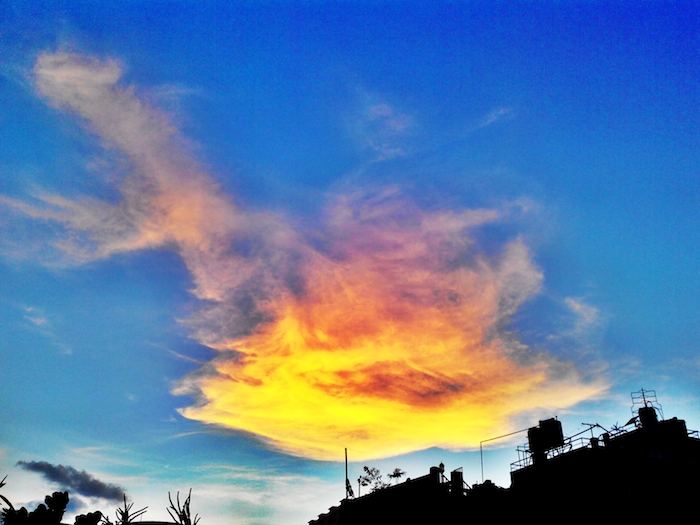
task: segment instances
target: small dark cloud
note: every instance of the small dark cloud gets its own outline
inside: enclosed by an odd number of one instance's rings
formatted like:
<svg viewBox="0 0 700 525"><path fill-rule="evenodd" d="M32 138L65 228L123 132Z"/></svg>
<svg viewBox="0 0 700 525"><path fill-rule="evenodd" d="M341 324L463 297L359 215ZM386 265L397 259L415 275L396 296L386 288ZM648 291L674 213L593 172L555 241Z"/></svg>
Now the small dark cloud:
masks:
<svg viewBox="0 0 700 525"><path fill-rule="evenodd" d="M106 483L97 479L90 474L84 471L80 471L70 466L56 465L43 461L20 461L16 464L23 469L41 474L46 480L59 484L63 488L70 492L74 492L87 497L97 497L115 501L121 501L125 490L116 485Z"/></svg>

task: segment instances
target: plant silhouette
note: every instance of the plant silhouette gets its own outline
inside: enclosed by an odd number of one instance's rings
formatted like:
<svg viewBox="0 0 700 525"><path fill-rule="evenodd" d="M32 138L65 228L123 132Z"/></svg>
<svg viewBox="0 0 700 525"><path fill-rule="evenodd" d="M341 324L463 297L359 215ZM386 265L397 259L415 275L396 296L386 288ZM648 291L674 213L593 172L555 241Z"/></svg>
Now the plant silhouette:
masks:
<svg viewBox="0 0 700 525"><path fill-rule="evenodd" d="M54 492L53 494L45 497L44 503L38 505L34 511L30 512L23 506L18 511L5 496L1 496L3 501L8 504L8 508L2 509L2 517L4 525L60 525L61 521L69 500L68 492ZM0 487L5 485L4 478Z"/></svg>
<svg viewBox="0 0 700 525"><path fill-rule="evenodd" d="M103 518L101 522L103 525L128 525L134 523L134 521L145 513L148 507L143 508L132 512L132 510L134 503L127 503L126 498L126 493L123 496L124 499L123 508L120 507L116 509L116 522L114 524L106 517Z"/></svg>
<svg viewBox="0 0 700 525"><path fill-rule="evenodd" d="M191 488L182 506L180 504L179 491L176 496L176 501L177 505L174 506L170 493L168 493L170 508L166 509L175 522L181 525L197 525L200 519L198 515L195 515L194 521L192 521L190 508L191 494Z"/></svg>
<svg viewBox="0 0 700 525"><path fill-rule="evenodd" d="M76 516L74 524L77 525L97 525L100 523L104 522L102 513L100 511L96 511L91 513Z"/></svg>
<svg viewBox="0 0 700 525"><path fill-rule="evenodd" d="M370 493L390 486L390 484L383 481L382 476L379 469L365 466L363 467L365 474L358 479L361 486L370 486Z"/></svg>
<svg viewBox="0 0 700 525"><path fill-rule="evenodd" d="M23 507L17 510L6 496L0 494L0 499L7 505L0 514L2 525L61 525L61 521L69 500L68 492L55 492L49 496L32 512ZM136 523L145 513L148 507L133 511L134 502L128 504L125 493L123 499L123 506L116 509L116 521L112 522L100 511L93 512L76 516L74 525L130 525ZM187 497L181 505L178 492L174 503L170 493L168 493L170 507L166 509L173 520L173 525L198 525L200 518L197 514L192 518L190 505L192 488L190 489ZM0 481L0 489L6 485L7 476Z"/></svg>
<svg viewBox="0 0 700 525"><path fill-rule="evenodd" d="M12 504L6 497L1 494L0 495L0 499L1 499L7 504L10 509L14 510L14 508ZM5 481L8 477L6 475L0 482L0 488L4 487L6 485Z"/></svg>

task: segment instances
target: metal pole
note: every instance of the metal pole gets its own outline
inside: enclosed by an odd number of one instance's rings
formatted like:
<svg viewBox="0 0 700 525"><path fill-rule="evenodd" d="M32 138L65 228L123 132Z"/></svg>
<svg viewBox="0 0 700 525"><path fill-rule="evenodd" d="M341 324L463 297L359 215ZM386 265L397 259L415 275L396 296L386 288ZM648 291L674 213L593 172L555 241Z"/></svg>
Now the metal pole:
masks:
<svg viewBox="0 0 700 525"><path fill-rule="evenodd" d="M484 482L483 463L483 449L482 444L485 442L496 440L513 435L519 433L529 430L529 428L525 428L527 429L523 429L503 435L487 439L480 441L480 447L481 467L482 483Z"/></svg>
<svg viewBox="0 0 700 525"><path fill-rule="evenodd" d="M481 469L481 473L482 483L484 482L484 478L483 459L483 448L482 446L483 442L480 442L480 455Z"/></svg>

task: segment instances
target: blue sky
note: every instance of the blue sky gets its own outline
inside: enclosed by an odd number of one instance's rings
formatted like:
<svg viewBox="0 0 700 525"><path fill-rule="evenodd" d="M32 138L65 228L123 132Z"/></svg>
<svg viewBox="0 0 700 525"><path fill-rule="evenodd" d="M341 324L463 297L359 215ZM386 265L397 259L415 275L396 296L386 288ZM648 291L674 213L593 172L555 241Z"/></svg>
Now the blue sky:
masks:
<svg viewBox="0 0 700 525"><path fill-rule="evenodd" d="M15 463L36 460L71 466L125 490L152 520L166 517L167 492L193 490L193 507L207 523L304 523L344 496L342 454L349 447L352 481L366 463L387 472L399 466L415 478L442 460L449 470L463 465L468 483L480 479L478 441L558 415L571 435L585 422L624 423L629 417L629 391L655 388L666 415L686 418L689 428L699 428L699 315L700 9L691 2L648 2L632 7L623 2L267 2L41 2L39 6L10 0L0 7L0 342L2 421L0 428L0 475L9 474L5 493L14 503L33 504L58 486ZM486 475L506 487L516 439L486 453ZM113 501L73 493L73 512L114 509ZM440 430L447 420L460 421L452 435Z"/></svg>

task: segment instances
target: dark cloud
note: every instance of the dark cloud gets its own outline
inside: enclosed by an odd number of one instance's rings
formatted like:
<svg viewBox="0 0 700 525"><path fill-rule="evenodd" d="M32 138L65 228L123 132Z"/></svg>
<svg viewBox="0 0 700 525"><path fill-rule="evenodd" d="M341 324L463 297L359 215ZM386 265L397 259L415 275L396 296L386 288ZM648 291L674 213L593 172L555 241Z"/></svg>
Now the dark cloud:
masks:
<svg viewBox="0 0 700 525"><path fill-rule="evenodd" d="M97 479L90 474L84 471L80 471L70 466L56 465L43 461L19 461L16 465L26 470L39 473L47 480L58 484L66 490L90 497L98 497L115 501L121 501L125 490L116 485L106 483Z"/></svg>

